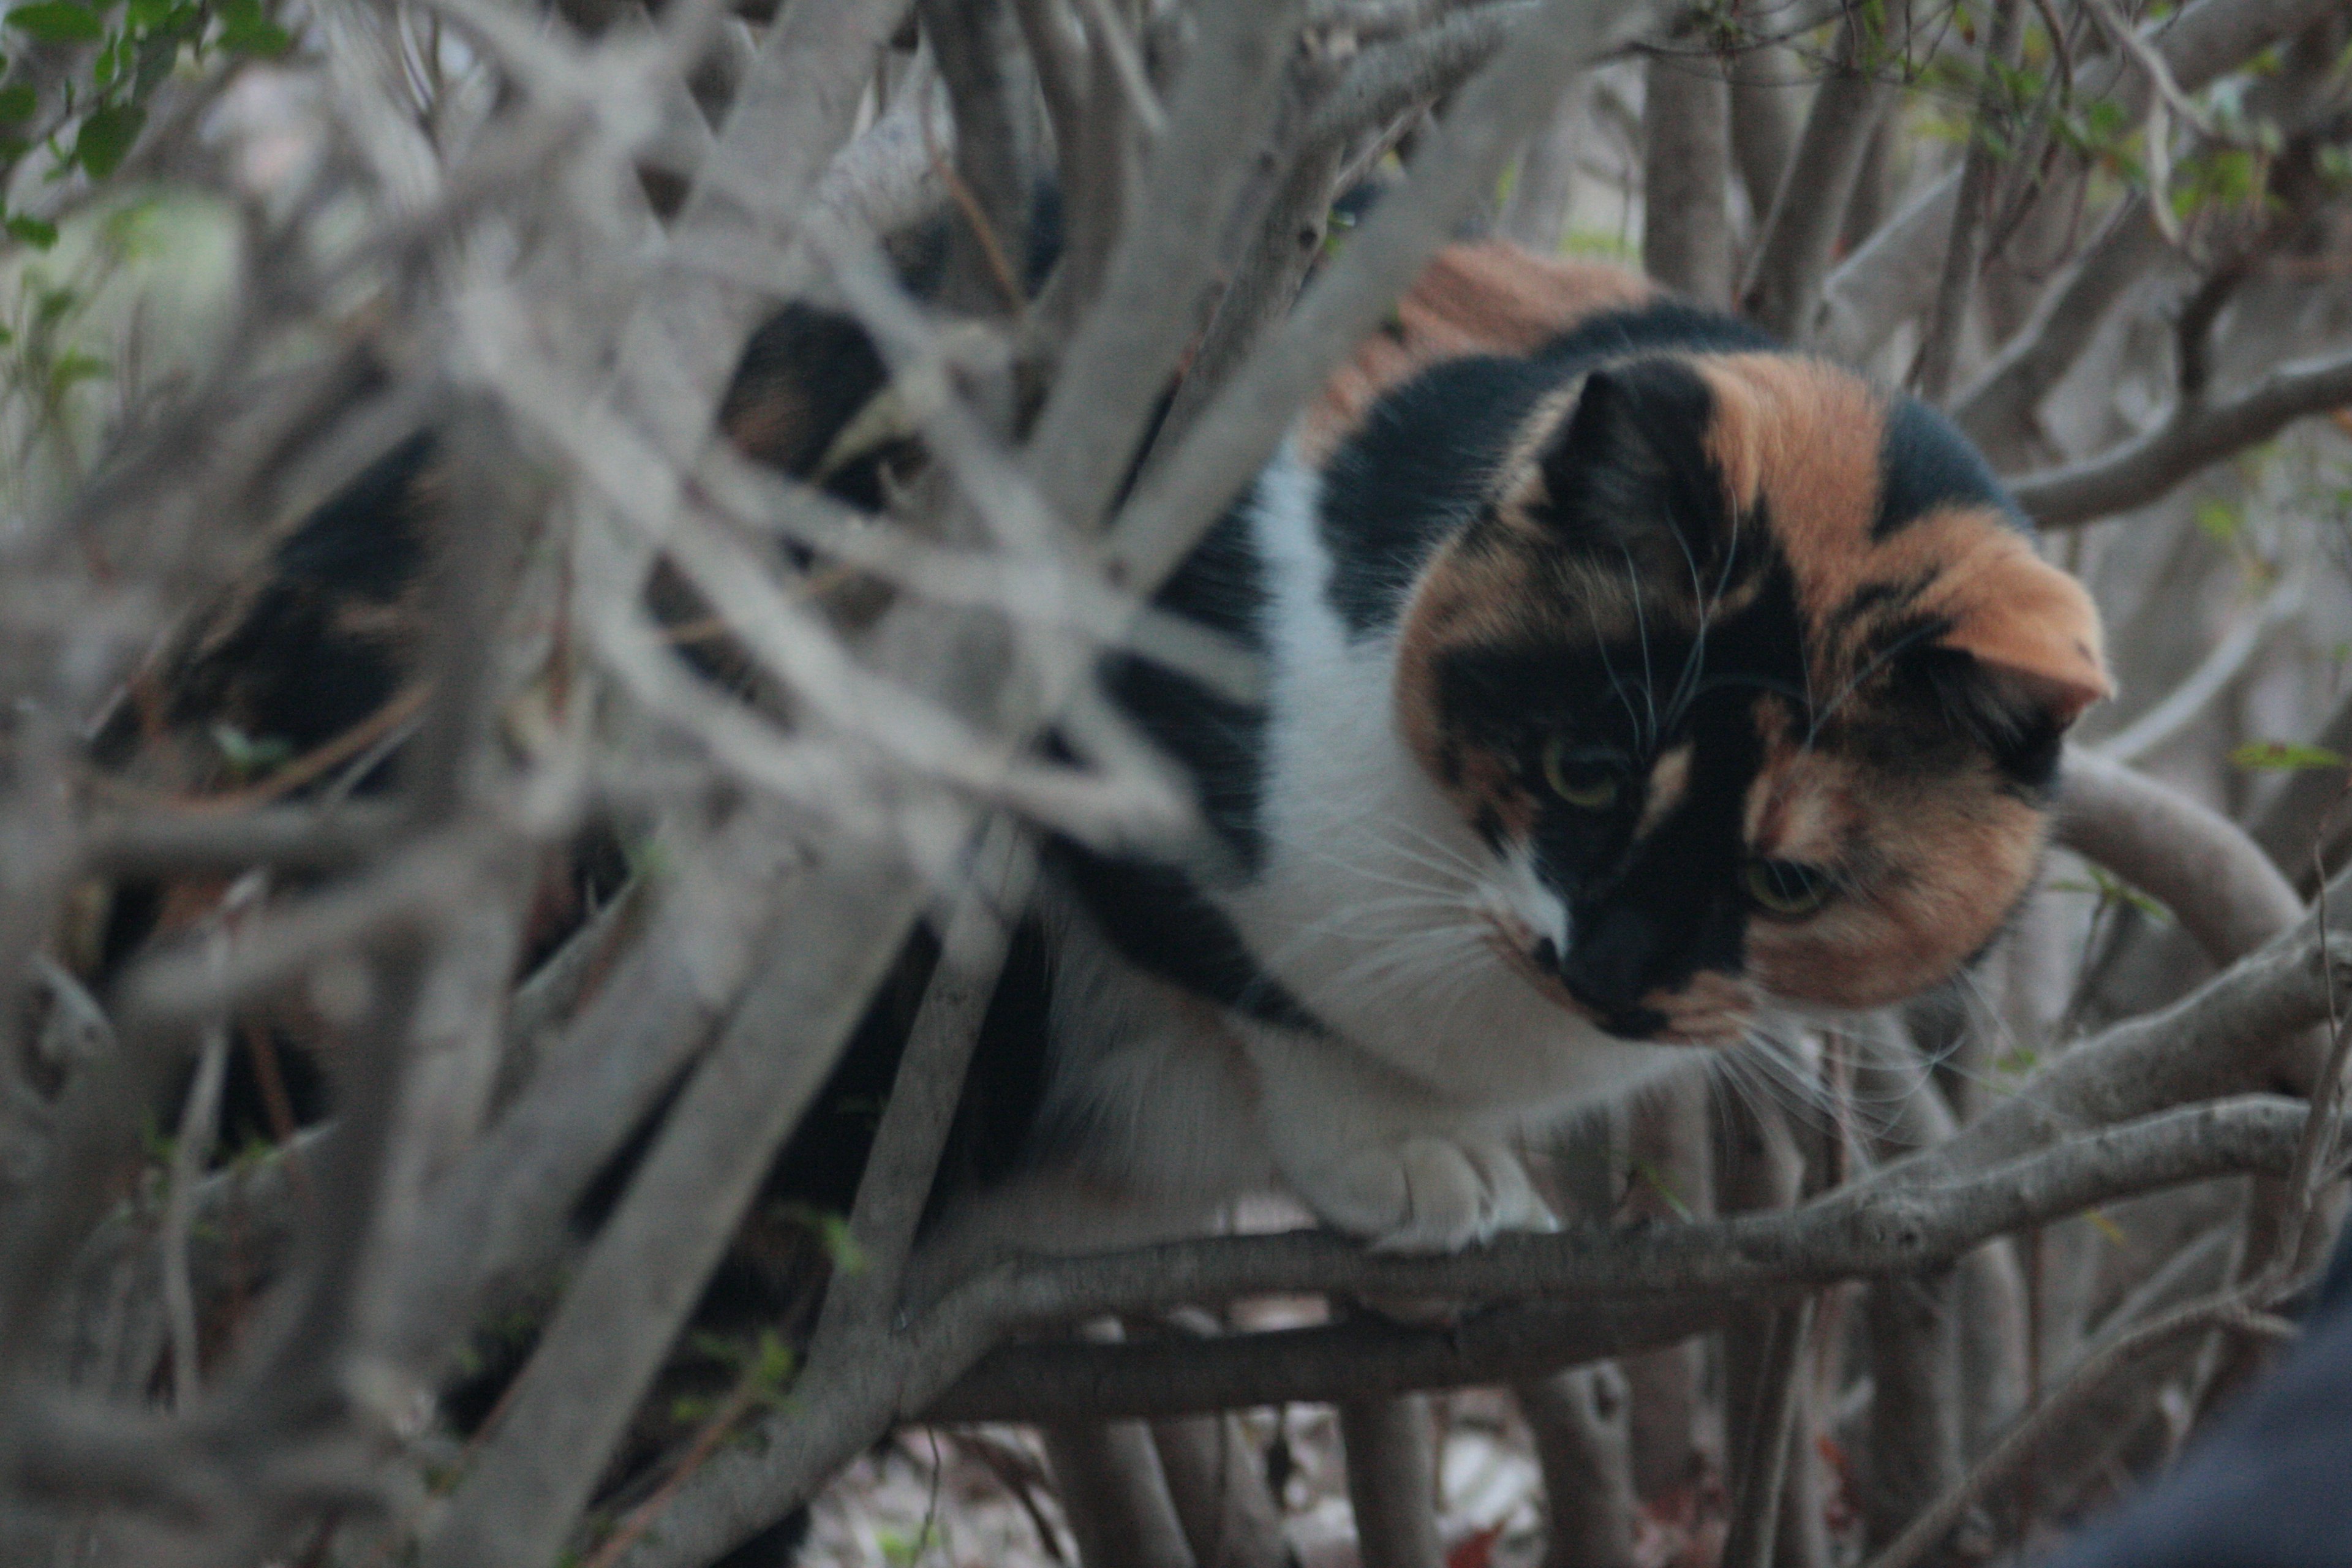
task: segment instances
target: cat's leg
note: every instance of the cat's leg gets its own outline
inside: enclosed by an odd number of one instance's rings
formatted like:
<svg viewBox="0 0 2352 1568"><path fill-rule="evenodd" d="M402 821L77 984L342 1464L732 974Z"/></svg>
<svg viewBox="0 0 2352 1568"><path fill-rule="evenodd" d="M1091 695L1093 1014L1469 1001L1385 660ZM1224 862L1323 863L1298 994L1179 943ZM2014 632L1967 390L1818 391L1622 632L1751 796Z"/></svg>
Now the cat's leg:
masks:
<svg viewBox="0 0 2352 1568"><path fill-rule="evenodd" d="M1263 1133L1284 1180L1317 1215L1336 1227L1367 1237L1377 1249L1449 1252L1507 1230L1555 1230L1559 1222L1531 1185L1523 1163L1503 1131L1343 1040L1255 1025L1244 1028L1257 1077Z"/></svg>

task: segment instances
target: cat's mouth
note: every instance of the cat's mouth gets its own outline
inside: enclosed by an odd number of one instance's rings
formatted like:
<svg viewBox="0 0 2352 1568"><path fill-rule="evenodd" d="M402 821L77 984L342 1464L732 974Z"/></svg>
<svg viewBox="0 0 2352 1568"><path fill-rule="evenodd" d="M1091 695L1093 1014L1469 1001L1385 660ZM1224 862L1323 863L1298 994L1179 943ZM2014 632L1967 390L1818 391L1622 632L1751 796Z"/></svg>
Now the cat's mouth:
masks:
<svg viewBox="0 0 2352 1568"><path fill-rule="evenodd" d="M1559 974L1556 944L1509 915L1488 912L1488 942L1511 968L1550 1001L1619 1038L1646 1044L1718 1048L1738 1045L1746 1038L1759 998L1755 988L1743 979L1712 971L1699 973L1678 992L1653 992L1633 1007L1614 1010L1597 1007L1573 994Z"/></svg>

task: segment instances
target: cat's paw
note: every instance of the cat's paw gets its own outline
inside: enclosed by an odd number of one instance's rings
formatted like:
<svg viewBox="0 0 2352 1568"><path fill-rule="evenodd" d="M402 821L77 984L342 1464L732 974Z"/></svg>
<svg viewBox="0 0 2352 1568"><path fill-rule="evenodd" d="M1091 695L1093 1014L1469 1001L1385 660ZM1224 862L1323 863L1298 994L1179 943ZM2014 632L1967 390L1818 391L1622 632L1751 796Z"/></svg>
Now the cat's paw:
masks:
<svg viewBox="0 0 2352 1568"><path fill-rule="evenodd" d="M1368 1238L1376 1251L1453 1252L1507 1230L1556 1230L1559 1224L1531 1185L1519 1158L1500 1145L1418 1134L1359 1151L1318 1173L1316 1179L1299 1183L1302 1197L1330 1225Z"/></svg>

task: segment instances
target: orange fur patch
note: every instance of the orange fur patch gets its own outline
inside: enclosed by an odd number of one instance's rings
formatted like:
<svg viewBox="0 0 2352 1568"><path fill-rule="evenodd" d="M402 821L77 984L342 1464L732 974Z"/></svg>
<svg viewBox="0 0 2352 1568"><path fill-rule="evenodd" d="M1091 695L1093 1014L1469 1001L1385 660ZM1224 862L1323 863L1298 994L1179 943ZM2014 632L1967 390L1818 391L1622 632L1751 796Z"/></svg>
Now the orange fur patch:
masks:
<svg viewBox="0 0 2352 1568"><path fill-rule="evenodd" d="M1423 370L1446 361L1482 353L1527 353L1590 315L1644 304L1657 296L1655 286L1619 268L1540 258L1507 241L1454 244L1440 251L1397 307L1391 327L1367 339L1346 364L1330 377L1300 425L1299 442L1307 460L1318 467L1383 392Z"/></svg>

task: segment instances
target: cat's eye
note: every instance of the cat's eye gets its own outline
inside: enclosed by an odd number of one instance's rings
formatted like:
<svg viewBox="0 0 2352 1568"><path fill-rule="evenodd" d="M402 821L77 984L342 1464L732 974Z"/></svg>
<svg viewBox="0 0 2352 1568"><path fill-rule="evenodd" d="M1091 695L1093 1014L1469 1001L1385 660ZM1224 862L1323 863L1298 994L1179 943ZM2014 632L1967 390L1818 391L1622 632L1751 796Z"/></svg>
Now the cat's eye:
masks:
<svg viewBox="0 0 2352 1568"><path fill-rule="evenodd" d="M1822 868L1788 860L1763 858L1748 861L1742 875L1747 892L1759 907L1772 913L1789 916L1807 915L1825 904L1834 887L1830 875Z"/></svg>
<svg viewBox="0 0 2352 1568"><path fill-rule="evenodd" d="M1603 811L1616 803L1621 786L1620 771L1608 760L1578 754L1564 737L1554 737L1546 746L1542 760L1546 783L1554 795L1566 804L1582 810Z"/></svg>

